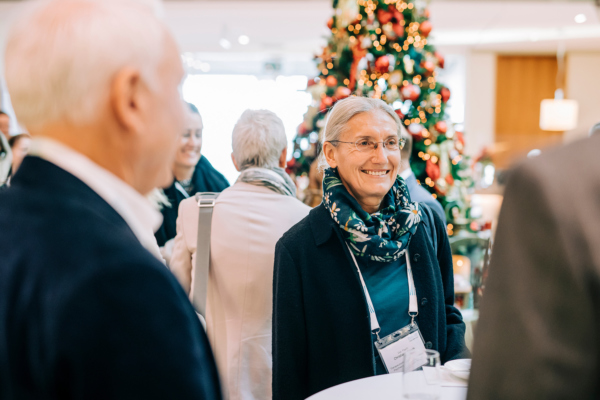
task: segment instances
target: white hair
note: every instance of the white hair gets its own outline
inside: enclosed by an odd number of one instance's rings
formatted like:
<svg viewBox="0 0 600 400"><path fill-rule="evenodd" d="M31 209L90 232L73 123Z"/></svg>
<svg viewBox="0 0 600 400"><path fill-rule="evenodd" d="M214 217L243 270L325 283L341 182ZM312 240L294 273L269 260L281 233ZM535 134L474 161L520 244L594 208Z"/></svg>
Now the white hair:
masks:
<svg viewBox="0 0 600 400"><path fill-rule="evenodd" d="M49 123L63 120L75 124L83 124L91 122L103 100L107 98L111 80L115 73L125 67L131 67L139 70L144 83L152 89L156 86L157 68L163 54L166 27L157 17L159 1L150 0L37 0L30 3L9 33L5 57L5 74L8 88L17 117L27 127L40 127Z"/></svg>
<svg viewBox="0 0 600 400"><path fill-rule="evenodd" d="M387 113L397 124L397 134L400 139L401 135L402 123L398 116L391 106L379 99L370 98L366 97L352 96L337 102L329 113L325 127L322 136L322 146L325 142L338 140L345 130L348 123L354 116L366 112L371 112L377 110ZM321 151L317 168L321 171L329 167L323 151Z"/></svg>
<svg viewBox="0 0 600 400"><path fill-rule="evenodd" d="M252 167L258 167L271 168L279 166L279 160L283 150L287 147L287 138L282 120L273 112L266 110L245 110L233 129L232 140L233 154L237 164L241 170Z"/></svg>

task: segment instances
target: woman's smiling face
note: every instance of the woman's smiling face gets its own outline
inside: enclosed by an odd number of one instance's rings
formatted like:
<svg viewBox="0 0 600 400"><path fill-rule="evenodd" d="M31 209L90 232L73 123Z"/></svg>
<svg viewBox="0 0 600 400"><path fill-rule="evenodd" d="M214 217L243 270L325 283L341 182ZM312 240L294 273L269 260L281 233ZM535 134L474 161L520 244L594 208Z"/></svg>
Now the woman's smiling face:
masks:
<svg viewBox="0 0 600 400"><path fill-rule="evenodd" d="M345 187L367 213L372 213L378 211L380 204L395 182L400 165L400 150L388 150L380 143L392 138L398 140L398 127L394 119L385 112L379 109L354 115L348 122L338 141L352 143L337 143L325 142L323 150L328 163L332 168L336 168ZM376 149L360 152L354 143L360 139L378 142Z"/></svg>
<svg viewBox="0 0 600 400"><path fill-rule="evenodd" d="M200 116L196 114L191 114L189 117L188 126L184 133L181 134L180 140L175 159L175 164L184 167L192 168L196 166L201 156L202 134L203 125Z"/></svg>

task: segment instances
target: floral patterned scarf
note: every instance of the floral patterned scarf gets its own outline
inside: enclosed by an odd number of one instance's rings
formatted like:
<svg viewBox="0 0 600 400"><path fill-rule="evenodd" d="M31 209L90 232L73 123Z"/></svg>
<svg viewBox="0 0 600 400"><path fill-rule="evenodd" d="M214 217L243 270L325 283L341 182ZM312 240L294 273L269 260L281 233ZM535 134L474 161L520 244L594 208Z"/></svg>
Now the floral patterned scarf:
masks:
<svg viewBox="0 0 600 400"><path fill-rule="evenodd" d="M344 238L356 257L368 260L383 262L395 261L404 255L412 236L415 232L422 216L419 203L411 201L407 186L401 177L397 176L396 181L384 198L378 212L370 214L363 210L356 200L347 190L340 179L337 169L328 168L324 171L323 190L323 203L333 219L340 228Z"/></svg>

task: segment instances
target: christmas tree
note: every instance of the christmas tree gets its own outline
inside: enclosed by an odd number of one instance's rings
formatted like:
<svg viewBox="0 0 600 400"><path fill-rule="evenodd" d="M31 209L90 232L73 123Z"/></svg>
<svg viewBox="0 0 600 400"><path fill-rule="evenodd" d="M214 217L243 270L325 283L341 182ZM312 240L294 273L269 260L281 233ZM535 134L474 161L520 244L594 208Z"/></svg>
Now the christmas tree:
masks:
<svg viewBox="0 0 600 400"><path fill-rule="evenodd" d="M444 68L444 59L427 40L433 27L429 20L429 12L423 0L333 0L334 15L328 22L331 33L321 55L315 58L321 75L309 81L308 91L312 94L314 100L298 130L295 140L293 156L288 165L288 171L295 177L307 176L311 166L320 151L319 136L325 124L327 111L339 100L352 95L367 96L381 99L392 105L413 138L413 152L411 166L417 178L445 208L449 224L449 233L452 234L452 223L465 224L469 221L468 189L473 186L468 159L463 155L464 141L462 133L455 131L444 112L451 94L449 89L437 81L437 68Z"/></svg>

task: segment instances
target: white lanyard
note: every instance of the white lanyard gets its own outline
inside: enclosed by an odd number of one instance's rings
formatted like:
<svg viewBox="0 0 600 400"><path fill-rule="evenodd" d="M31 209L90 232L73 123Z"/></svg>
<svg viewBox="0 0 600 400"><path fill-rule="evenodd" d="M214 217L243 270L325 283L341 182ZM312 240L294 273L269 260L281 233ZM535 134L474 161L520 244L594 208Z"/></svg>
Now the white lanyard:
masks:
<svg viewBox="0 0 600 400"><path fill-rule="evenodd" d="M360 269L354 255L350 247L348 246L349 251L357 269L366 298L370 315L371 331L379 337L380 326L377 319L374 307ZM410 324L414 323L414 319L418 314L418 305L410 261L408 254L408 249L406 249L407 273L409 288L409 315L412 319Z"/></svg>
<svg viewBox="0 0 600 400"><path fill-rule="evenodd" d="M190 196L180 183L176 181L174 185L175 185L176 189L180 191L183 194L186 199L190 197Z"/></svg>

